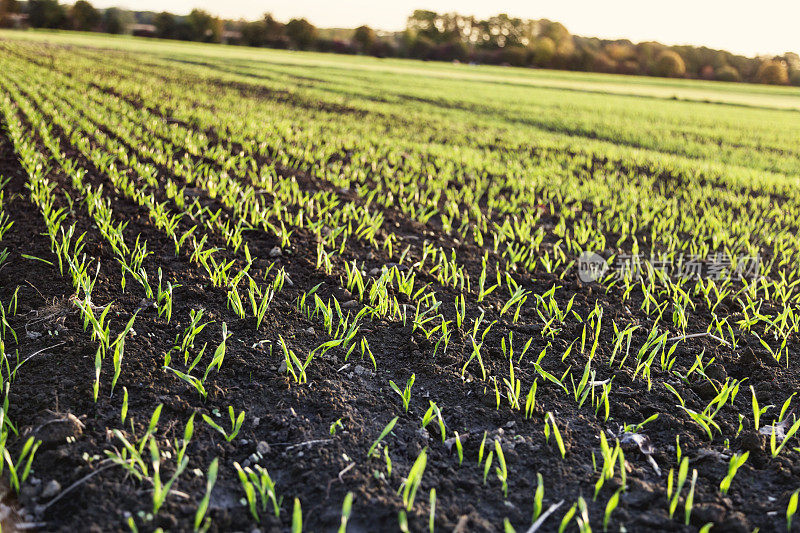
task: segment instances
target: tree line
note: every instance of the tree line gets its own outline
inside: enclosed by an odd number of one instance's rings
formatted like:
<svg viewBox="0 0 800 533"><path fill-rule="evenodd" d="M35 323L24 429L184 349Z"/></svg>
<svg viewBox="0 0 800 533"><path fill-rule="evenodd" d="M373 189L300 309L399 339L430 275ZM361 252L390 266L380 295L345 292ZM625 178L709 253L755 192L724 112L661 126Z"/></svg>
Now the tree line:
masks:
<svg viewBox="0 0 800 533"><path fill-rule="evenodd" d="M572 35L562 23L545 20L528 20L501 14L485 19L457 14L417 10L408 18L405 32L381 32L364 25L351 30L319 29L302 17L282 22L267 14L257 21L225 20L198 9L185 16L168 13L137 12L113 8L98 10L85 0L79 0L72 5L61 4L58 0L0 0L0 26L21 26L115 33L133 32L158 38L234 44L238 45L392 57L598 72L726 81L739 81L800 86L800 56L792 51L779 56L754 58L698 46L669 46L656 42L634 43L628 40L609 40Z"/></svg>

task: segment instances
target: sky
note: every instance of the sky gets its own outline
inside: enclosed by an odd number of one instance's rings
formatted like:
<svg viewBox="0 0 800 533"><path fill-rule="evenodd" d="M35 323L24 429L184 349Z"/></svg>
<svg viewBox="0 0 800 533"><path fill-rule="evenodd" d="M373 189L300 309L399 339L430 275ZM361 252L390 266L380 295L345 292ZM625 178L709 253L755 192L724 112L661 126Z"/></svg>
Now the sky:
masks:
<svg viewBox="0 0 800 533"><path fill-rule="evenodd" d="M95 0L93 4L99 7L119 6L137 10L170 11L177 14L186 14L193 8L200 8L225 18L258 19L264 12L270 12L279 20L304 17L317 26L351 28L366 24L376 29L395 31L404 29L406 18L416 9L427 9L439 12L456 12L481 18L504 12L514 17L535 19L546 18L563 23L572 34L612 39L626 38L635 42L654 40L670 45L681 44L703 45L747 55L780 54L789 51L800 52L800 0L760 0L753 2L733 0L552 0L545 2L538 0L396 0L389 1L368 0Z"/></svg>

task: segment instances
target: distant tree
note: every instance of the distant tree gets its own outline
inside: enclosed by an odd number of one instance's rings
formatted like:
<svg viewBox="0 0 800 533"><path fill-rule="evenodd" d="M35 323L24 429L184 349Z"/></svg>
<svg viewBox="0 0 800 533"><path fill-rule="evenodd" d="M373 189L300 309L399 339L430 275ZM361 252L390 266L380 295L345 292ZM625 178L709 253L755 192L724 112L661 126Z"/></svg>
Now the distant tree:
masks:
<svg viewBox="0 0 800 533"><path fill-rule="evenodd" d="M67 18L64 6L60 5L58 0L30 0L28 3L29 24L33 27L38 28L49 28L54 29L64 27Z"/></svg>
<svg viewBox="0 0 800 533"><path fill-rule="evenodd" d="M409 48L409 55L414 58L423 59L431 59L433 51L436 45L431 39L423 35L419 35L411 41Z"/></svg>
<svg viewBox="0 0 800 533"><path fill-rule="evenodd" d="M288 38L286 34L286 25L273 18L271 14L266 13L263 18L265 26L265 39L268 46L280 47L283 48L287 46L288 42Z"/></svg>
<svg viewBox="0 0 800 533"><path fill-rule="evenodd" d="M303 50L309 49L317 37L317 29L310 22L304 19L291 19L286 25L286 34L292 45L298 49Z"/></svg>
<svg viewBox="0 0 800 533"><path fill-rule="evenodd" d="M501 54L501 61L512 66L524 66L527 64L528 56L528 51L525 47L517 45L503 47Z"/></svg>
<svg viewBox="0 0 800 533"><path fill-rule="evenodd" d="M571 39L571 35L567 29L563 24L545 19L540 21L543 27L542 35L551 38L554 42L559 43Z"/></svg>
<svg viewBox="0 0 800 533"><path fill-rule="evenodd" d="M160 38L169 39L177 38L178 23L175 16L167 12L161 12L155 16L153 22L156 29L156 36Z"/></svg>
<svg viewBox="0 0 800 533"><path fill-rule="evenodd" d="M760 64L760 60L753 58L748 58L731 54L727 54L726 59L727 64L735 68L739 72L741 80L750 82L754 82Z"/></svg>
<svg viewBox="0 0 800 533"><path fill-rule="evenodd" d="M760 83L778 85L784 85L788 83L788 70L786 65L783 61L779 61L772 59L774 60L766 60L761 63L757 71L756 80Z"/></svg>
<svg viewBox="0 0 800 533"><path fill-rule="evenodd" d="M415 10L407 20L407 29L413 38L419 37L423 37L433 44L440 42L440 34L442 33L437 25L438 13L427 10Z"/></svg>
<svg viewBox="0 0 800 533"><path fill-rule="evenodd" d="M243 25L241 29L242 37L242 43L248 46L257 47L266 46L266 25L264 21L256 21L254 22L248 22Z"/></svg>
<svg viewBox="0 0 800 533"><path fill-rule="evenodd" d="M173 36L171 38L173 39L187 41L194 41L198 39L198 35L195 27L190 22L187 17L181 17L175 16L175 27Z"/></svg>
<svg viewBox="0 0 800 533"><path fill-rule="evenodd" d="M17 0L0 0L0 27L11 27L13 23L12 15L19 13L20 6Z"/></svg>
<svg viewBox="0 0 800 533"><path fill-rule="evenodd" d="M614 61L617 62L623 62L636 58L636 50L630 41L616 41L611 43L606 44L604 48L605 54Z"/></svg>
<svg viewBox="0 0 800 533"><path fill-rule="evenodd" d="M18 13L20 9L20 5L18 0L0 0L0 12L11 14Z"/></svg>
<svg viewBox="0 0 800 533"><path fill-rule="evenodd" d="M71 8L69 12L69 16L72 28L81 31L90 31L96 29L100 22L101 16L99 12L86 0L78 0Z"/></svg>
<svg viewBox="0 0 800 533"><path fill-rule="evenodd" d="M559 65L565 65L575 54L576 48L573 36L571 36L556 43L556 55L554 59Z"/></svg>
<svg viewBox="0 0 800 533"><path fill-rule="evenodd" d="M790 52L783 55L788 67L789 84L796 86L800 85L800 56L796 53Z"/></svg>
<svg viewBox="0 0 800 533"><path fill-rule="evenodd" d="M567 66L576 60L576 45L573 37L562 24L545 20L522 20L502 13L485 19L477 19L473 16L463 16L456 13L441 14L427 10L417 10L408 18L405 36L405 49L407 54L415 57L446 58L440 53L446 43L449 49L453 43L458 43L467 48L469 57L480 62L508 62L509 58L517 62L521 56L520 50L505 51L517 47L526 47L526 64L538 55L538 60L533 59L534 63L550 66ZM434 50L428 55L427 44L433 45Z"/></svg>
<svg viewBox="0 0 800 533"><path fill-rule="evenodd" d="M224 42L225 26L225 22L222 18L218 17L214 17L212 20L211 32L209 36L209 42L220 43Z"/></svg>
<svg viewBox="0 0 800 533"><path fill-rule="evenodd" d="M186 21L192 30L192 40L205 41L211 32L212 23L213 17L206 11L198 9L193 9L187 17Z"/></svg>
<svg viewBox="0 0 800 533"><path fill-rule="evenodd" d="M550 65L557 51L557 46L553 39L549 37L540 37L534 41L531 47L531 53L533 64L541 67Z"/></svg>
<svg viewBox="0 0 800 533"><path fill-rule="evenodd" d="M653 72L655 68L656 59L660 53L665 47L659 43L653 42L643 42L636 45L636 51L637 61L644 72Z"/></svg>
<svg viewBox="0 0 800 533"><path fill-rule="evenodd" d="M397 55L397 49L394 44L385 40L378 39L371 47L368 54L381 58L388 57L393 57ZM459 42L458 58L465 57L461 55L461 51L466 48Z"/></svg>
<svg viewBox="0 0 800 533"><path fill-rule="evenodd" d="M711 80L715 79L715 70L712 65L706 64L701 68L700 73L700 78L707 80Z"/></svg>
<svg viewBox="0 0 800 533"><path fill-rule="evenodd" d="M429 59L448 61L452 61L456 60L461 61L465 60L468 56L469 51L466 45L460 40L451 40L435 46L428 56Z"/></svg>
<svg viewBox="0 0 800 533"><path fill-rule="evenodd" d="M714 75L715 79L719 81L736 82L740 81L741 77L737 69L729 65L724 65L724 66L717 68Z"/></svg>
<svg viewBox="0 0 800 533"><path fill-rule="evenodd" d="M618 68L618 63L608 56L605 52L602 51L597 53L593 56L590 68L592 71L610 73L616 72Z"/></svg>
<svg viewBox="0 0 800 533"><path fill-rule="evenodd" d="M129 26L134 23L133 14L129 11L113 7L107 9L103 15L103 19L102 26L105 32L113 34L121 34L126 32Z"/></svg>
<svg viewBox="0 0 800 533"><path fill-rule="evenodd" d="M186 21L191 31L191 39L204 42L221 42L224 28L220 19L212 16L208 12L198 9L193 9L187 17Z"/></svg>
<svg viewBox="0 0 800 533"><path fill-rule="evenodd" d="M269 14L265 14L262 20L246 23L241 27L242 35L242 41L245 45L258 47L262 46L279 47L285 47L287 39L285 33L285 25L277 21Z"/></svg>
<svg viewBox="0 0 800 533"><path fill-rule="evenodd" d="M514 46L522 46L526 44L527 25L521 19L508 16L507 14L500 14L485 20L483 26L485 34L482 40L485 46L492 48L502 48Z"/></svg>
<svg viewBox="0 0 800 533"><path fill-rule="evenodd" d="M668 77L683 77L686 72L686 66L681 56L676 52L672 50L663 50L658 56L655 63L654 72L657 76Z"/></svg>
<svg viewBox="0 0 800 533"><path fill-rule="evenodd" d="M788 52L783 56L790 70L800 70L800 54L792 52Z"/></svg>
<svg viewBox="0 0 800 533"><path fill-rule="evenodd" d="M641 69L639 63L634 59L629 59L616 64L616 72L622 74L633 75L641 73Z"/></svg>
<svg viewBox="0 0 800 533"><path fill-rule="evenodd" d="M367 52L370 50L377 40L377 36L374 30L368 26L363 25L355 29L353 37L353 40L363 52Z"/></svg>

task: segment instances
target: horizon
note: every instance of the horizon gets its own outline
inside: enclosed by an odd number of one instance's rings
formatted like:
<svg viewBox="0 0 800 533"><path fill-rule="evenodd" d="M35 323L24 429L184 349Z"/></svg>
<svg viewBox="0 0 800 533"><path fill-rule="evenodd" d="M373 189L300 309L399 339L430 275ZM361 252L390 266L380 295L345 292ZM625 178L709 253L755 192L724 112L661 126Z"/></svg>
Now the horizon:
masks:
<svg viewBox="0 0 800 533"><path fill-rule="evenodd" d="M628 0L611 0L601 4L587 0L570 0L536 6L519 0L507 0L490 4L469 0L429 0L425 2L401 0L390 5L373 4L362 0L346 0L333 5L314 0L297 0L289 5L285 2L248 0L230 0L222 7L215 0L136 0L134 7L133 0L98 0L92 3L98 8L119 7L136 11L168 11L180 15L197 8L227 19L258 19L265 13L270 13L279 20L286 21L292 18L305 18L319 28L354 28L364 24L377 30L402 31L408 18L416 8L440 12L452 12L484 18L501 13L524 19L549 19L564 24L572 34L611 40L626 39L636 42L657 41L667 45L683 45L702 46L748 56L779 55L788 52L800 52L800 39L794 26L800 17L800 4L785 0L764 0L757 11L733 8L726 2L715 0L700 3L687 0L675 0L669 4L655 5Z"/></svg>

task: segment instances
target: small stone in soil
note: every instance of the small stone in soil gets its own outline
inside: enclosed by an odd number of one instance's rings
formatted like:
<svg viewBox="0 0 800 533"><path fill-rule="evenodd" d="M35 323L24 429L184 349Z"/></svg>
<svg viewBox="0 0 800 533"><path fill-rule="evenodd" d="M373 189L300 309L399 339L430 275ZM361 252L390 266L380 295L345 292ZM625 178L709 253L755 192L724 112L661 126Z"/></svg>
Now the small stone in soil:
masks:
<svg viewBox="0 0 800 533"><path fill-rule="evenodd" d="M50 499L57 495L61 490L61 486L59 482L55 480L51 480L45 485L40 496L43 499Z"/></svg>
<svg viewBox="0 0 800 533"><path fill-rule="evenodd" d="M8 506L4 504L0 504L0 520L2 520L5 524L5 522L10 516L12 511L11 507Z"/></svg>

